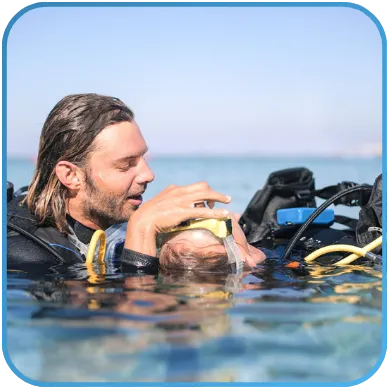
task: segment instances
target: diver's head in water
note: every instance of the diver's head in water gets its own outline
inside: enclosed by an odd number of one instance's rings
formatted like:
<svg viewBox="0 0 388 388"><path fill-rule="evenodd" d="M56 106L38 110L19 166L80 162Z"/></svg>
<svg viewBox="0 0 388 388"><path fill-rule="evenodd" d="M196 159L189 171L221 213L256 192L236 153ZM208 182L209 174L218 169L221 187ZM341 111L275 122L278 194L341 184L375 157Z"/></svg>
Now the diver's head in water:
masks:
<svg viewBox="0 0 388 388"><path fill-rule="evenodd" d="M229 266L225 248L221 239L218 238L209 231L205 229L195 229L171 233L160 238L160 243L159 260L161 267L176 270L186 269L202 271L202 272L211 271L223 272L228 270Z"/></svg>
<svg viewBox="0 0 388 388"><path fill-rule="evenodd" d="M53 108L45 122L42 131L36 169L28 193L27 202L30 209L37 217L40 223L52 223L62 232L68 232L66 217L67 213L87 227L104 229L113 224L127 221L135 210L139 207L142 201L141 195L154 177L144 158L147 148L145 141L135 121L133 112L119 99L95 94L79 94L65 97Z"/></svg>
<svg viewBox="0 0 388 388"><path fill-rule="evenodd" d="M209 271L226 272L231 269L224 244L222 239L216 236L207 229L190 229L171 233L159 234L157 243L159 247L159 261L162 268L172 269L176 270L187 269L205 272ZM263 252L249 244L237 220L236 215L231 214L233 237L236 244L240 252L242 261L244 262L244 268L248 269L262 263L265 259Z"/></svg>

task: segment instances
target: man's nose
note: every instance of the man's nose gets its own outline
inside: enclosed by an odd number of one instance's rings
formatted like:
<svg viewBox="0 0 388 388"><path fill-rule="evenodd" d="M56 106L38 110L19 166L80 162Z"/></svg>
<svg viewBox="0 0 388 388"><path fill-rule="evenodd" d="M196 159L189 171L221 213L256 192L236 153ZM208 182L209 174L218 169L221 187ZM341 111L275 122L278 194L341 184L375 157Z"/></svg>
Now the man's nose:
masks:
<svg viewBox="0 0 388 388"><path fill-rule="evenodd" d="M138 165L139 171L137 178L137 182L140 184L144 184L152 182L154 180L155 176L153 172L147 163L144 157L142 157L142 158Z"/></svg>

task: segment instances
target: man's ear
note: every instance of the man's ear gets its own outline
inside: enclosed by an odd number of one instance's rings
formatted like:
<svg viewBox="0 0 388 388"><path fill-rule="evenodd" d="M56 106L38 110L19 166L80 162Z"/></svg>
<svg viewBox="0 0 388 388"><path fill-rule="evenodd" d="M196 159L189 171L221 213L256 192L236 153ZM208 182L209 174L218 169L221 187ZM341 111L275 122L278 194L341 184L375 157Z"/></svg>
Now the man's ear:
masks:
<svg viewBox="0 0 388 388"><path fill-rule="evenodd" d="M65 161L61 161L56 165L55 170L56 174L61 183L66 187L71 190L79 190L81 183L81 176L82 176L80 168L70 162Z"/></svg>

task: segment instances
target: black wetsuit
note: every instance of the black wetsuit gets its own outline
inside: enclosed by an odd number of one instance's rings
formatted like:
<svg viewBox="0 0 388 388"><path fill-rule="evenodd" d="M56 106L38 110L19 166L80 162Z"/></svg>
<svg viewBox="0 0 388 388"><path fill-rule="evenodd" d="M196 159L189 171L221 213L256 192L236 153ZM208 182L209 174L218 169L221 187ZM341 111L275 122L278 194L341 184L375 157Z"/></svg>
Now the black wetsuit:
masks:
<svg viewBox="0 0 388 388"><path fill-rule="evenodd" d="M51 268L67 266L85 262L85 258L74 244L54 227L37 225L35 218L29 211L26 205L20 203L23 198L19 197L8 203L7 216L8 227L7 238L7 266L8 270L20 270L28 272L40 272L50 271ZM150 270L158 268L158 258L123 248L121 253L120 260L121 266L125 272L140 270ZM85 226L68 216L68 222L79 240L84 244L88 244L95 230ZM24 231L36 238L35 241L23 232ZM53 255L52 249L56 250ZM47 245L49 249L45 248Z"/></svg>

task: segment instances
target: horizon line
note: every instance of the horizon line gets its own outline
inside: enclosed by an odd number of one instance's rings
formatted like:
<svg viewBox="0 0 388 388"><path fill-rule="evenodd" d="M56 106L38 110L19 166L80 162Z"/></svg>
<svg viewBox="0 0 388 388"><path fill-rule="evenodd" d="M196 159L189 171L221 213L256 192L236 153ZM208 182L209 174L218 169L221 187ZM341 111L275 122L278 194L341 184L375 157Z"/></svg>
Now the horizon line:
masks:
<svg viewBox="0 0 388 388"><path fill-rule="evenodd" d="M233 158L254 158L258 159L293 158L305 158L328 159L375 159L382 158L381 154L377 154L370 153L366 154L354 153L345 154L333 153L305 153L301 154L287 153L244 153L197 153L189 152L187 153L151 153L146 155L146 159L169 158L193 158L191 157L218 158L226 157ZM7 159L11 160L14 159L36 161L36 155L26 154L7 154Z"/></svg>

